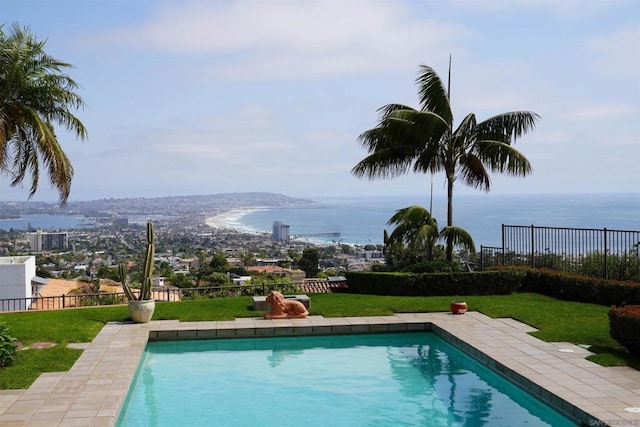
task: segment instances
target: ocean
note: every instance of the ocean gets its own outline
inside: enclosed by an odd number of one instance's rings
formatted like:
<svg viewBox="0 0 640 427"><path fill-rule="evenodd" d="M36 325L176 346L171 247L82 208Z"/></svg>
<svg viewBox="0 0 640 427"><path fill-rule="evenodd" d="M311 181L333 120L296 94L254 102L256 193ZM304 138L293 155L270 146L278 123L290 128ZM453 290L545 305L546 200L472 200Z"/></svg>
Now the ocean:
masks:
<svg viewBox="0 0 640 427"><path fill-rule="evenodd" d="M483 194L454 194L453 207L453 224L465 228L472 236L477 246L501 246L501 224L513 225L631 230L640 230L640 194L506 195ZM273 221L280 221L290 226L290 236L298 236L296 240L322 244L336 242L365 245L370 244L382 244L385 228L389 233L394 229L386 224L398 209L418 204L429 209L429 195L422 196L317 198L313 204L278 207L239 211L234 215L225 219L227 225L243 232L271 232ZM446 196L434 197L432 212L441 228L446 225ZM339 237L309 237L305 234L340 233Z"/></svg>
<svg viewBox="0 0 640 427"><path fill-rule="evenodd" d="M25 215L16 219L0 219L0 229L5 230L30 230L28 229L51 231L66 230L78 228L89 228L95 226L91 222L87 222L87 219L83 217L66 215L58 215L38 214L36 215Z"/></svg>

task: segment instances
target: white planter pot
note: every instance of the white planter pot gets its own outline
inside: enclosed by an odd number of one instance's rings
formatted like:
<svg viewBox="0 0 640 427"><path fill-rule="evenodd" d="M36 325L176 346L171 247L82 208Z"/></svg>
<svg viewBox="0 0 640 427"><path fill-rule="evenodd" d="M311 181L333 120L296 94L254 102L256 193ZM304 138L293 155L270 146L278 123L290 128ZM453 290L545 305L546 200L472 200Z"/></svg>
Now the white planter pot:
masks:
<svg viewBox="0 0 640 427"><path fill-rule="evenodd" d="M150 322L154 312L155 308L155 300L130 300L128 303L128 308L130 316L134 322L142 323L146 323Z"/></svg>

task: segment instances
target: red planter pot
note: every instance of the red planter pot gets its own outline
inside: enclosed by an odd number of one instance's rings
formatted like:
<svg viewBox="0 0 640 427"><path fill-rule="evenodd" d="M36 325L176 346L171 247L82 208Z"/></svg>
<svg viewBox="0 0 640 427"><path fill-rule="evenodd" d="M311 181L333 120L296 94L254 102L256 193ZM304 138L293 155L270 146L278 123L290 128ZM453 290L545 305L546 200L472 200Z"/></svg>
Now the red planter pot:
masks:
<svg viewBox="0 0 640 427"><path fill-rule="evenodd" d="M467 310L467 303L463 301L455 301L451 303L451 310L453 314L464 314Z"/></svg>

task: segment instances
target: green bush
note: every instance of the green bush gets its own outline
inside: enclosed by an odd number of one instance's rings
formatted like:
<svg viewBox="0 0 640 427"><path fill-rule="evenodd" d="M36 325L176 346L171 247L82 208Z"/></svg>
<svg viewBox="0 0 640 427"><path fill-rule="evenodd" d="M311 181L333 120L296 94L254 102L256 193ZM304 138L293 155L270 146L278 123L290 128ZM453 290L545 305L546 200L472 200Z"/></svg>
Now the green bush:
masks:
<svg viewBox="0 0 640 427"><path fill-rule="evenodd" d="M632 353L640 355L640 334L637 332L640 331L640 304L635 306L611 307L608 314L609 318L610 334L619 344L625 347Z"/></svg>
<svg viewBox="0 0 640 427"><path fill-rule="evenodd" d="M355 272L346 272L348 293L399 296L431 296L476 295L500 295L509 294L517 290L520 286L523 273L516 270L505 270L501 271L473 272L439 273L428 274Z"/></svg>
<svg viewBox="0 0 640 427"><path fill-rule="evenodd" d="M563 266L563 262L562 257L552 253L547 253L540 255L536 253L535 260L535 264L536 268L545 268L555 270L562 270Z"/></svg>
<svg viewBox="0 0 640 427"><path fill-rule="evenodd" d="M640 259L637 254L632 252L620 254L609 254L607 257L607 264L606 269L608 273L608 277L620 280L631 281L640 281ZM605 271L604 255L600 252L594 252L588 254L581 260L579 269L581 274L598 277L604 277Z"/></svg>
<svg viewBox="0 0 640 427"><path fill-rule="evenodd" d="M445 259L436 259L434 260L421 262L407 266L401 270L404 272L417 273L425 273L448 272L460 272L460 265L456 262L449 262Z"/></svg>
<svg viewBox="0 0 640 427"><path fill-rule="evenodd" d="M0 325L0 367L10 366L17 355L17 351L16 338L10 335L6 324L2 323Z"/></svg>
<svg viewBox="0 0 640 427"><path fill-rule="evenodd" d="M598 304L607 306L616 305L640 304L640 283L634 282L624 282L591 277L578 274L542 269L520 268L526 273L523 279L522 290L528 292L535 292L561 299L572 301Z"/></svg>
<svg viewBox="0 0 640 427"><path fill-rule="evenodd" d="M586 254L580 261L580 273L590 276L597 277L603 277L605 272L604 265L604 256L600 251L597 251Z"/></svg>

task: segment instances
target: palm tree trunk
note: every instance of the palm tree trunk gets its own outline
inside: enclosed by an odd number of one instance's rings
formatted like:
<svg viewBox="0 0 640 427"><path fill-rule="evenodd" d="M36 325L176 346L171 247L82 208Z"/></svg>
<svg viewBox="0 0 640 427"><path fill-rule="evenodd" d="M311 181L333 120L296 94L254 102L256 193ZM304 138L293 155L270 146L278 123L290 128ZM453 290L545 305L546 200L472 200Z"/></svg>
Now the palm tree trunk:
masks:
<svg viewBox="0 0 640 427"><path fill-rule="evenodd" d="M447 176L447 226L453 226L453 191L454 179ZM448 237L446 247L446 258L448 262L452 261L453 243L451 237Z"/></svg>

